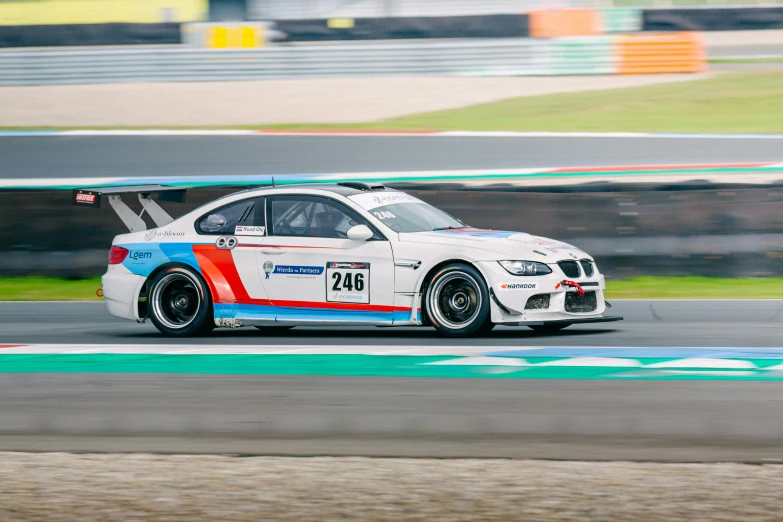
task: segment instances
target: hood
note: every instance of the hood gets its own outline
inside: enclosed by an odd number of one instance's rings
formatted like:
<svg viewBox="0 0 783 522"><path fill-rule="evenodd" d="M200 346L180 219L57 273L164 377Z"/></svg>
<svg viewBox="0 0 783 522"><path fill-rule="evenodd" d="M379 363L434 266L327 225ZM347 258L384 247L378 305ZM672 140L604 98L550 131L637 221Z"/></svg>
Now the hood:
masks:
<svg viewBox="0 0 783 522"><path fill-rule="evenodd" d="M437 231L399 234L401 241L409 242L458 246L484 250L501 254L510 259L518 259L545 262L554 262L565 259L593 259L587 253L572 245L552 239L521 232L468 228Z"/></svg>

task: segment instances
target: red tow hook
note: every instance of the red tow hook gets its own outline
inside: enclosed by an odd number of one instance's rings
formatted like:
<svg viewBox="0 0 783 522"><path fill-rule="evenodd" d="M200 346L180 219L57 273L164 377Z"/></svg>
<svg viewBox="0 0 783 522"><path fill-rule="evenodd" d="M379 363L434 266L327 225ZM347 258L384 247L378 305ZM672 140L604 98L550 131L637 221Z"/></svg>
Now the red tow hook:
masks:
<svg viewBox="0 0 783 522"><path fill-rule="evenodd" d="M578 296L582 297L586 294L585 293L584 289L576 282L568 280L564 280L561 285L565 286L572 287L576 289Z"/></svg>

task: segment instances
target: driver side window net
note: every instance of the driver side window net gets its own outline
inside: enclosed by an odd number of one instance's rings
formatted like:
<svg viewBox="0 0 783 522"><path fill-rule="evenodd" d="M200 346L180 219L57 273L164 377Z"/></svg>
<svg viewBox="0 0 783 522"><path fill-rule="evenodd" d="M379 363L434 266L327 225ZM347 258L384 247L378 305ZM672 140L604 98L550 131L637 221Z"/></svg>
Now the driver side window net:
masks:
<svg viewBox="0 0 783 522"><path fill-rule="evenodd" d="M322 198L277 198L270 201L271 235L283 236L333 238L347 238L347 231L354 226L367 223L362 220L349 209L340 206Z"/></svg>
<svg viewBox="0 0 783 522"><path fill-rule="evenodd" d="M221 208L216 209L201 218L197 224L197 229L200 234L214 234L218 235L227 234L235 234L236 226L264 226L264 203L263 198L252 198L233 203Z"/></svg>

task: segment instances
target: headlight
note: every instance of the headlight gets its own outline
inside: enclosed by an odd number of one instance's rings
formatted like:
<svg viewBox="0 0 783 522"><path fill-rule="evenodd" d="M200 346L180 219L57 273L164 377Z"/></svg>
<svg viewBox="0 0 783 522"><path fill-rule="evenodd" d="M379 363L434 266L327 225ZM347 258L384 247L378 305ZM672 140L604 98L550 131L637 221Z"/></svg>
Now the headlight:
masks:
<svg viewBox="0 0 783 522"><path fill-rule="evenodd" d="M529 276L544 275L552 273L552 270L545 264L536 262L507 260L505 261L499 261L502 267L511 274L519 276Z"/></svg>

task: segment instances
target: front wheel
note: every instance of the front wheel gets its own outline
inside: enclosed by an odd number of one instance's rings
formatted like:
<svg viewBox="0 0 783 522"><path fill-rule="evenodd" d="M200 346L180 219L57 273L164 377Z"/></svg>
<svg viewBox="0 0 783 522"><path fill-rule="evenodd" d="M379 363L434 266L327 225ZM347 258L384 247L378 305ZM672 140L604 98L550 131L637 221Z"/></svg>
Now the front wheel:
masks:
<svg viewBox="0 0 783 522"><path fill-rule="evenodd" d="M162 271L153 278L150 287L151 321L161 333L171 336L181 337L196 336L208 333L215 327L210 293L200 276L188 268L180 267L171 267Z"/></svg>
<svg viewBox="0 0 783 522"><path fill-rule="evenodd" d="M456 263L441 268L432 278L426 290L424 304L429 320L440 334L449 337L466 337L489 331L490 317L489 291L480 273L474 268L466 264Z"/></svg>

